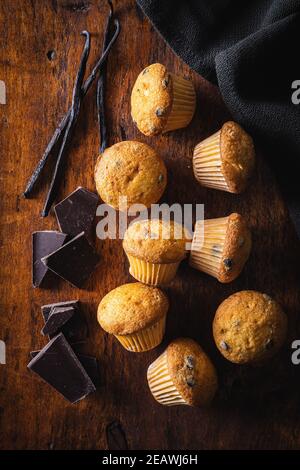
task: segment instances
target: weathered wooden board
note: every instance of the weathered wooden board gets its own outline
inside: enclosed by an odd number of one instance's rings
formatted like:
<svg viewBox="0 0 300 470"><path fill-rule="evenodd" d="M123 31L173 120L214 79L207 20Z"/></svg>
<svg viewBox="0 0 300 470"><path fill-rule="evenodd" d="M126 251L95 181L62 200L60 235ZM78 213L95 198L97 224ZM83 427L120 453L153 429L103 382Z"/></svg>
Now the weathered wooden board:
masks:
<svg viewBox="0 0 300 470"><path fill-rule="evenodd" d="M5 340L7 349L7 365L0 365L0 391L1 449L102 449L107 447L106 426L114 420L120 420L130 449L197 449L300 448L299 399L299 369L291 364L290 344L299 330L299 245L278 189L259 152L257 170L253 184L243 196L236 196L201 188L194 179L191 167L191 155L194 144L216 130L229 116L217 89L193 72L172 53L131 0L119 0L116 9L122 25L121 35L109 60L107 94L110 145L123 139L136 139L153 145L166 161L170 181L163 200L170 203L205 203L205 217L218 217L237 210L246 215L253 230L254 246L252 256L239 280L226 286L183 265L175 281L167 290L171 304L164 344L156 350L139 355L127 352L112 338L103 333L95 320L98 301L111 289L130 280L127 263L119 240L97 243L103 259L84 290L74 289L61 280L47 289L32 289L31 284L31 234L33 230L57 228L54 216L43 219L39 217L46 189L46 178L32 200L24 200L20 195L55 126L70 104L72 86L83 42L78 33L85 28L92 33L91 65L99 54L107 10L106 1L68 0L1 0L0 5L0 77L7 87L7 105L0 105L1 191L0 295L1 309L0 339ZM72 298L81 298L91 334L82 351L98 356L101 368L102 385L96 393L77 405L71 405L26 369L30 351L46 343L40 333L42 326L40 304ZM269 293L282 303L290 319L289 337L285 350L264 368L239 367L225 361L216 350L212 339L211 324L216 307L229 294L245 288L262 290ZM220 391L212 408L203 411L183 407L165 408L160 406L151 398L146 381L146 368L170 340L183 334L197 339L215 362L220 376ZM156 61L164 63L173 71L191 77L197 88L197 113L189 128L162 137L146 138L137 131L130 117L130 91L139 70ZM80 185L94 190L93 171L98 145L94 87L85 101L69 157L68 169L59 197L63 197Z"/></svg>

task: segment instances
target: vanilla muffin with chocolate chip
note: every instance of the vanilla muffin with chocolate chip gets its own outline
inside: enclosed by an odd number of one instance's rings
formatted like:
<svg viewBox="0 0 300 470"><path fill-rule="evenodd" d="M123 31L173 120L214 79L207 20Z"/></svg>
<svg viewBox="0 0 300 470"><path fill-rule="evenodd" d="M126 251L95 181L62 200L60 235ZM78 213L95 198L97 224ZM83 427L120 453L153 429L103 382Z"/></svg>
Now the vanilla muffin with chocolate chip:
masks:
<svg viewBox="0 0 300 470"><path fill-rule="evenodd" d="M148 208L160 199L165 189L167 182L167 171L164 162L156 152L148 145L134 141L122 141L106 149L98 158L95 169L95 178L96 188L102 200L107 204L121 211L124 203L120 198L127 198L127 205L138 204L143 204Z"/></svg>
<svg viewBox="0 0 300 470"><path fill-rule="evenodd" d="M192 82L169 72L165 66L159 63L155 63L145 68L138 77L134 85L131 96L131 112L132 118L140 131L147 136L151 136L177 129L185 127L189 124L194 114L196 105L196 95Z"/></svg>
<svg viewBox="0 0 300 470"><path fill-rule="evenodd" d="M257 363L264 361L274 355L281 347L286 337L287 327L287 318L285 314L278 303L268 295L258 292L249 290L235 293L222 302L217 310L213 323L213 334L216 345L223 356L230 361L238 364Z"/></svg>
<svg viewBox="0 0 300 470"><path fill-rule="evenodd" d="M193 156L193 166L194 174L199 183L205 187L217 189L237 194L243 192L247 186L254 169L255 163L255 151L253 141L250 135L238 124L232 121L227 121L220 130L196 145Z"/></svg>
<svg viewBox="0 0 300 470"><path fill-rule="evenodd" d="M214 366L209 358L197 342L188 338L179 338L168 345L167 349L148 367L147 377L150 390L153 396L160 404L170 406L175 405L206 406L210 404L216 392L218 385L217 373Z"/></svg>
<svg viewBox="0 0 300 470"><path fill-rule="evenodd" d="M250 231L244 217L237 213L232 213L229 216L215 219L209 219L202 221L196 221L189 262L190 266L196 269L204 272L216 278L219 282L226 283L230 282L237 278L241 272L250 254L252 244Z"/></svg>
<svg viewBox="0 0 300 470"><path fill-rule="evenodd" d="M123 247L130 264L130 274L137 280L146 284L153 285L165 285L172 281L182 260L185 258L187 247L191 237L187 230L182 225L170 220L152 219L138 220L130 225L124 234Z"/></svg>
<svg viewBox="0 0 300 470"><path fill-rule="evenodd" d="M167 297L159 288L150 287L140 283L131 283L119 286L108 293L101 301L99 305L97 314L98 322L105 331L115 336L124 348L132 352L143 352L154 348L161 342L164 334L167 313L169 306L169 302Z"/></svg>

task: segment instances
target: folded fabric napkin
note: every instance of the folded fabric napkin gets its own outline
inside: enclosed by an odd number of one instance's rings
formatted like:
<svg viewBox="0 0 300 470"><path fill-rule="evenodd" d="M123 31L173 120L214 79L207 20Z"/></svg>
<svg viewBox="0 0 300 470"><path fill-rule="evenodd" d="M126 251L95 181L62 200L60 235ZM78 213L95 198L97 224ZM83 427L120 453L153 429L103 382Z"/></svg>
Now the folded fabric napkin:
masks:
<svg viewBox="0 0 300 470"><path fill-rule="evenodd" d="M193 69L211 82L218 84L224 100L234 119L244 127L263 146L265 154L278 179L286 199L299 236L300 238L300 102L299 36L300 32L300 0L254 0L243 2L235 0L137 0L138 4L176 54L180 57Z"/></svg>

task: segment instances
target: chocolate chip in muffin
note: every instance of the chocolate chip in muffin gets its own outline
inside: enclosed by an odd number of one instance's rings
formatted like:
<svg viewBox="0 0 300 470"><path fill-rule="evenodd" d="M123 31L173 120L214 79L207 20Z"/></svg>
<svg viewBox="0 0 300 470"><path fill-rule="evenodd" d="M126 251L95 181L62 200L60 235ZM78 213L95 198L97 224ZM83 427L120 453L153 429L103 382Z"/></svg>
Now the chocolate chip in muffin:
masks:
<svg viewBox="0 0 300 470"><path fill-rule="evenodd" d="M188 369L192 370L194 367L194 360L193 356L187 356L185 360L186 366Z"/></svg>
<svg viewBox="0 0 300 470"><path fill-rule="evenodd" d="M231 270L233 265L233 263L232 259L229 258L225 258L223 261L224 265L226 269L227 270Z"/></svg>
<svg viewBox="0 0 300 470"><path fill-rule="evenodd" d="M148 72L148 68L145 68L142 73L142 75L146 74Z"/></svg>
<svg viewBox="0 0 300 470"><path fill-rule="evenodd" d="M220 346L222 349L227 351L229 348L228 344L224 341L221 341L220 344Z"/></svg>
<svg viewBox="0 0 300 470"><path fill-rule="evenodd" d="M164 175L160 174L158 178L158 182L160 183L163 182L164 178Z"/></svg>
<svg viewBox="0 0 300 470"><path fill-rule="evenodd" d="M268 301L271 301L272 300L270 296L266 294L263 294L264 299Z"/></svg>
<svg viewBox="0 0 300 470"><path fill-rule="evenodd" d="M165 109L164 109L160 107L158 108L157 108L155 113L157 117L162 117L165 113Z"/></svg>

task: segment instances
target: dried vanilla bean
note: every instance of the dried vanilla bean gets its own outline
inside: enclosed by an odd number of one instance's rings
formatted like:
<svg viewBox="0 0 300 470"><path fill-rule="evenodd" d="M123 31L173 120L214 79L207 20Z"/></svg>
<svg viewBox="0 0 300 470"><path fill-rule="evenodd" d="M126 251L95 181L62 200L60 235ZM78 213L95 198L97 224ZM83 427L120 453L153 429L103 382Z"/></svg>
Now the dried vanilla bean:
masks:
<svg viewBox="0 0 300 470"><path fill-rule="evenodd" d="M48 192L42 214L43 217L47 216L55 198L58 188L59 182L63 173L63 168L66 152L66 148L71 138L74 127L78 117L81 106L81 102L83 97L82 86L86 69L86 66L90 50L90 34L86 31L80 33L86 37L85 45L82 54L78 71L73 88L72 105L70 115L59 152L51 183Z"/></svg>
<svg viewBox="0 0 300 470"><path fill-rule="evenodd" d="M25 198L26 197L30 196L51 152L63 134L68 124L69 119L71 114L71 109L69 109L57 128L54 133L46 148L44 153L29 180L25 190L23 194ZM114 34L105 51L95 65L92 71L86 80L82 88L83 97L85 96L95 79L97 74L101 69L105 63L108 55L119 34L120 30L120 26L119 21L115 18L114 23L115 29Z"/></svg>

